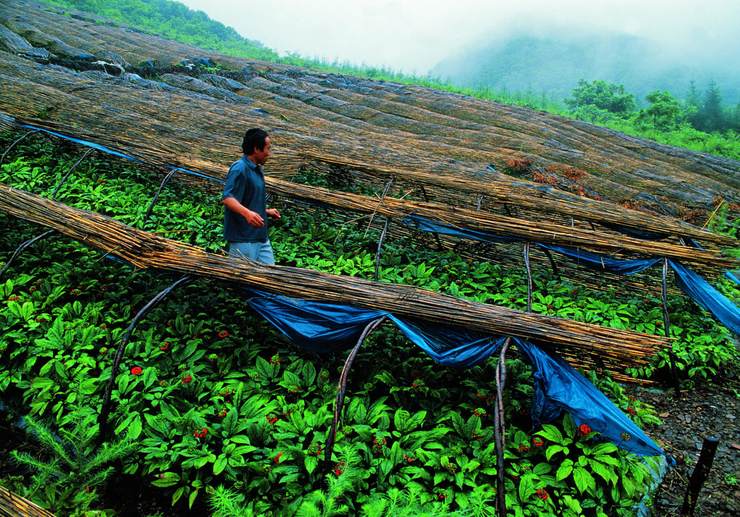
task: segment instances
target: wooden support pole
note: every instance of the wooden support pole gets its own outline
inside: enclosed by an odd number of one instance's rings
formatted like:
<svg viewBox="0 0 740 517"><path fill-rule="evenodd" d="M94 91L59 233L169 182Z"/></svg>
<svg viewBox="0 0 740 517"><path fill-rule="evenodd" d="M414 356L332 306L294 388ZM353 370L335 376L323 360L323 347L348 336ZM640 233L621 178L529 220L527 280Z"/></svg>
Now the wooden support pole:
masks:
<svg viewBox="0 0 740 517"><path fill-rule="evenodd" d="M155 205L163 189L169 181L173 175L178 171L174 168L169 171L167 175L163 178L157 191L148 206L144 216L143 222L146 222L150 216Z"/></svg>
<svg viewBox="0 0 740 517"><path fill-rule="evenodd" d="M704 438L701 452L698 461L690 478L681 511L681 516L685 516L692 517L694 513L699 493L710 472L719 441L718 437L710 436Z"/></svg>
<svg viewBox="0 0 740 517"><path fill-rule="evenodd" d="M98 418L99 430L99 441L102 443L108 436L111 430L109 424L108 417L111 409L112 395L113 388L115 384L118 371L126 347L133 332L139 321L150 311L172 292L175 288L188 283L194 278L189 275L185 275L163 290L156 295L141 309L137 313L125 331L116 352L111 370L111 377L106 387L100 413Z"/></svg>
<svg viewBox="0 0 740 517"><path fill-rule="evenodd" d="M494 409L494 437L497 456L497 477L496 506L498 515L502 517L506 516L505 481L505 418L503 400L503 389L505 388L506 372L505 362L506 358L506 354L512 338L507 337L501 349L499 357L499 361L496 368L496 405Z"/></svg>
<svg viewBox="0 0 740 517"><path fill-rule="evenodd" d="M325 446L325 454L324 459L327 465L330 464L335 442L337 430L346 392L349 371L360 348L367 336L374 330L387 318L384 316L372 321L366 326L356 344L350 352L346 360L339 379L337 390L337 396L335 402L334 415L332 424Z"/></svg>
<svg viewBox="0 0 740 517"><path fill-rule="evenodd" d="M383 229L379 238L376 254L375 261L375 267L374 278L376 281L379 280L379 274L381 254L382 246L387 234L389 227L391 218L386 217Z"/></svg>
<svg viewBox="0 0 740 517"><path fill-rule="evenodd" d="M662 301L663 309L664 331L666 337L670 339L670 321L667 300L667 284L668 258L663 258L662 277ZM678 378L675 360L675 354L671 346L669 349L669 355L671 374L673 381L676 394L679 394L680 382Z"/></svg>

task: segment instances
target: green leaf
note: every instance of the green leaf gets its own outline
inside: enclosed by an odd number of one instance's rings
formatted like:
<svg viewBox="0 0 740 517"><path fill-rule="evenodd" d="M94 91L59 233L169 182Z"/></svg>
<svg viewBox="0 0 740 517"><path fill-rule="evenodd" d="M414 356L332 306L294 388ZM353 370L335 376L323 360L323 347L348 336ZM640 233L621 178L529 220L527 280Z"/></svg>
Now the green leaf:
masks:
<svg viewBox="0 0 740 517"><path fill-rule="evenodd" d="M534 474L529 473L522 476L520 480L519 487L519 496L521 501L524 502L532 495L536 492L534 481Z"/></svg>
<svg viewBox="0 0 740 517"><path fill-rule="evenodd" d="M199 493L199 489L198 491L197 489L192 492L191 492L189 497L188 500L188 505L189 509L192 509L192 507Z"/></svg>
<svg viewBox="0 0 740 517"><path fill-rule="evenodd" d="M140 414L137 413L133 419L132 419L127 432L127 439L134 440L138 438L141 434L142 430L142 423Z"/></svg>
<svg viewBox="0 0 740 517"><path fill-rule="evenodd" d="M590 452L595 456L610 454L617 452L618 450L617 446L611 442L604 442L595 446Z"/></svg>
<svg viewBox="0 0 740 517"><path fill-rule="evenodd" d="M224 454L220 454L214 463L213 470L214 475L219 475L227 466L227 458Z"/></svg>
<svg viewBox="0 0 740 517"><path fill-rule="evenodd" d="M565 459L558 469L556 473L556 479L559 481L566 479L570 475L573 470L573 461L569 459Z"/></svg>
<svg viewBox="0 0 740 517"><path fill-rule="evenodd" d="M305 457L304 462L305 467L308 473L308 474L312 474L314 472L318 465L319 461L317 457L312 455L310 455Z"/></svg>
<svg viewBox="0 0 740 517"><path fill-rule="evenodd" d="M574 479L577 489L582 493L587 491L593 487L595 487L595 481L591 474L585 469L579 466L574 469L573 474Z"/></svg>
<svg viewBox="0 0 740 517"><path fill-rule="evenodd" d="M173 472L165 472L160 474L158 479L154 480L152 484L157 487L164 488L175 486L180 480L179 475Z"/></svg>
<svg viewBox="0 0 740 517"><path fill-rule="evenodd" d="M546 459L549 461L552 457L555 454L564 450L564 447L560 445L552 445L547 448L546 453Z"/></svg>
<svg viewBox="0 0 740 517"><path fill-rule="evenodd" d="M572 497L568 495L564 495L563 500L564 504L571 510L575 512L580 516L583 510L580 504L577 500Z"/></svg>
<svg viewBox="0 0 740 517"><path fill-rule="evenodd" d="M409 420L410 414L409 412L403 409L398 409L395 413L393 419L394 428L400 432L404 432L406 428L406 422Z"/></svg>
<svg viewBox="0 0 740 517"><path fill-rule="evenodd" d="M564 445L564 440L562 435L559 429L553 425L549 424L544 424L542 430L536 433L534 433L556 444Z"/></svg>
<svg viewBox="0 0 740 517"><path fill-rule="evenodd" d="M589 464L594 473L598 474L601 477L608 482L616 483L617 479L616 475L612 470L600 463L596 461L590 461Z"/></svg>

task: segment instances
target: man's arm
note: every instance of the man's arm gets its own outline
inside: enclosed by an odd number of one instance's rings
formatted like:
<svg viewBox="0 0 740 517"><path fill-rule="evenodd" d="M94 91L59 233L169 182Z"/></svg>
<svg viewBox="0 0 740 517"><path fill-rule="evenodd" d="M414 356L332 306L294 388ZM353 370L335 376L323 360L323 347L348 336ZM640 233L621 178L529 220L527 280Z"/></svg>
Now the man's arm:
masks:
<svg viewBox="0 0 740 517"><path fill-rule="evenodd" d="M245 218L248 224L254 227L263 227L265 223L262 217L257 213L250 210L239 202L236 198L230 196L223 199L222 202L226 207L226 208L239 215Z"/></svg>

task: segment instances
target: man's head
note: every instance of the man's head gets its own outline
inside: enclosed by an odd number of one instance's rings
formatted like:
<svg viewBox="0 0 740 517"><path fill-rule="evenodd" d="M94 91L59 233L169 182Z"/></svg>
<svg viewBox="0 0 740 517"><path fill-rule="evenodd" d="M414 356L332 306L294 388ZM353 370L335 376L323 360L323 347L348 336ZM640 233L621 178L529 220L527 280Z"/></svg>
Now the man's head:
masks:
<svg viewBox="0 0 740 517"><path fill-rule="evenodd" d="M247 157L257 165L263 165L267 160L271 154L271 143L267 132L259 128L251 128L245 132L242 144L242 150Z"/></svg>

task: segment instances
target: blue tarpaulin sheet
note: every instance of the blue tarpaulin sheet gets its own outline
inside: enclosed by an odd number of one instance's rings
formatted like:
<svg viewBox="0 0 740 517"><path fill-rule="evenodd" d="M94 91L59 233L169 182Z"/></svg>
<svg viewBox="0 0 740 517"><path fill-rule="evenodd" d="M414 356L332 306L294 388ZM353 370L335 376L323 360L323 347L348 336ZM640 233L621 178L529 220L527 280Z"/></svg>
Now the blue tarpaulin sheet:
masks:
<svg viewBox="0 0 740 517"><path fill-rule="evenodd" d="M636 259L626 260L616 259L608 256L581 250L566 247L542 244L537 244L537 246L543 249L547 249L568 257L574 260L579 264L596 269L600 269L615 273L630 275L643 271L651 267L660 261L660 259Z"/></svg>
<svg viewBox="0 0 740 517"><path fill-rule="evenodd" d="M338 351L353 346L369 323L384 316L394 323L405 336L439 363L451 366L472 366L484 360L501 346L505 338L496 338L435 325L420 325L398 317L386 311L363 309L331 303L311 301L272 294L249 288L249 305L293 342L301 347L318 352Z"/></svg>
<svg viewBox="0 0 740 517"><path fill-rule="evenodd" d="M740 312L735 304L734 304L698 274L679 263L674 261L669 261L669 263L676 274L676 278L681 289L685 292L698 304L710 312L729 329L736 334L740 334Z"/></svg>
<svg viewBox="0 0 740 517"><path fill-rule="evenodd" d="M699 305L707 310L719 321L734 333L740 334L740 311L736 305L711 285L698 274L674 260L668 260L669 264L674 271L680 288ZM570 258L580 264L589 267L627 275L634 274L649 268L662 260L658 259L641 259L623 260L579 249L537 243L540 248L550 250ZM404 224L415 227L421 231L441 233L462 238L492 242L503 242L501 237L490 233L457 228L414 215L403 220ZM736 281L733 274L729 277ZM507 237L507 242L514 240Z"/></svg>
<svg viewBox="0 0 740 517"><path fill-rule="evenodd" d="M523 340L514 338L518 347L529 359L532 364L535 389L535 402L532 409L532 416L536 426L539 421L553 420L565 410L571 415L577 425L584 423L620 447L640 455L649 456L663 454L663 450L655 443L602 393L589 381L559 357L551 356L536 346Z"/></svg>
<svg viewBox="0 0 740 517"><path fill-rule="evenodd" d="M363 309L337 304L298 299L249 289L249 304L293 342L301 347L320 352L336 351L353 347L369 322L384 316L394 323L405 336L439 363L450 366L465 367L480 363L499 350L506 338L499 336L486 336L444 326L414 323L384 311ZM532 411L533 421L538 423L556 418L565 411L571 414L577 424L585 423L619 446L636 454L645 456L660 455L664 452L589 381L560 358L551 356L535 345L518 338L513 339L532 364L535 382L535 399Z"/></svg>

